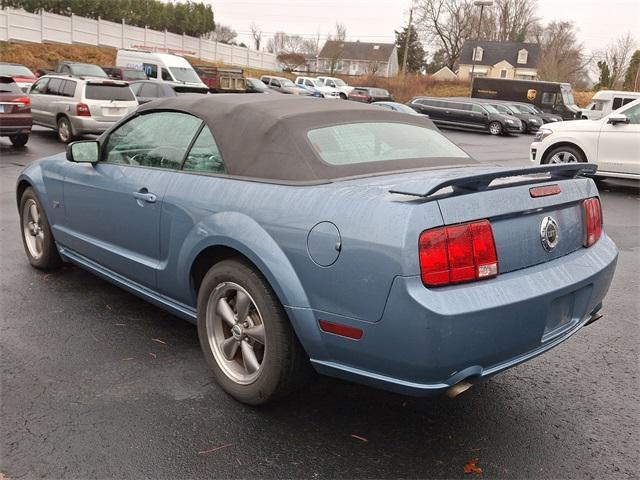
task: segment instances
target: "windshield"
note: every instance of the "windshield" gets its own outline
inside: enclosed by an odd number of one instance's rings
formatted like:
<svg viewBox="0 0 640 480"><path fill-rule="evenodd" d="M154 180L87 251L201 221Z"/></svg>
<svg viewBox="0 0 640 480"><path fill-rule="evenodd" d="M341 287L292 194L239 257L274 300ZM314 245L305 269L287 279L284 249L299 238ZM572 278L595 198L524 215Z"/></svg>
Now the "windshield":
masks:
<svg viewBox="0 0 640 480"><path fill-rule="evenodd" d="M310 79L315 86L318 87L322 87L323 85L323 84L320 80L316 79Z"/></svg>
<svg viewBox="0 0 640 480"><path fill-rule="evenodd" d="M74 75L83 76L99 77L104 78L108 78L107 74L99 67L95 65L85 64L75 64L70 66L71 71Z"/></svg>
<svg viewBox="0 0 640 480"><path fill-rule="evenodd" d="M296 86L291 80L285 79L281 79L280 82L282 87L296 87Z"/></svg>
<svg viewBox="0 0 640 480"><path fill-rule="evenodd" d="M267 91L268 89L262 81L256 79L248 78L246 80L248 84L256 90L261 91Z"/></svg>
<svg viewBox="0 0 640 480"><path fill-rule="evenodd" d="M575 105L575 101L570 86L561 85L561 91L564 104L568 106L571 105Z"/></svg>
<svg viewBox="0 0 640 480"><path fill-rule="evenodd" d="M0 66L0 75L3 75L15 77L34 77L34 74L27 68L21 65L13 65L5 64Z"/></svg>
<svg viewBox="0 0 640 480"><path fill-rule="evenodd" d="M531 111L529 111L525 108L523 106L517 105L508 105L507 108L516 113L525 113L523 114L531 113Z"/></svg>
<svg viewBox="0 0 640 480"><path fill-rule="evenodd" d="M311 130L306 134L318 156L327 163L334 165L345 165L372 162L422 158L426 159L442 157L455 158L469 158L467 154L436 130L410 124L396 123L379 123L363 122L330 126ZM432 166L435 162L425 161L425 166Z"/></svg>
<svg viewBox="0 0 640 480"><path fill-rule="evenodd" d="M513 107L519 109L517 110L527 113L533 114L538 113L536 110L536 109L531 106L527 105L513 105Z"/></svg>
<svg viewBox="0 0 640 480"><path fill-rule="evenodd" d="M200 79L192 68L184 67L170 67L169 69L174 78L178 81L187 83L201 83Z"/></svg>
<svg viewBox="0 0 640 480"><path fill-rule="evenodd" d="M487 104L483 104L483 106L488 112L493 113L500 113L496 108L491 105Z"/></svg>
<svg viewBox="0 0 640 480"><path fill-rule="evenodd" d="M147 80L147 75L141 70L129 69L127 69L123 71L125 78L131 80Z"/></svg>

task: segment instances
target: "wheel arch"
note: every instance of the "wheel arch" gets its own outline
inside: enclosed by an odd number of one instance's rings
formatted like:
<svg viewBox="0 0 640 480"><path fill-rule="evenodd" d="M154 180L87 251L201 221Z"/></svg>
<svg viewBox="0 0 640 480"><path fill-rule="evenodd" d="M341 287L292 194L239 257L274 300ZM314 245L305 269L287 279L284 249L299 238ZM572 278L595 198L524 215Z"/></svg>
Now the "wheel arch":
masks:
<svg viewBox="0 0 640 480"><path fill-rule="evenodd" d="M585 151L581 146L574 142L568 141L560 141L551 145L545 150L541 159L541 164L546 163L548 159L551 152L555 150L559 147L571 147L577 149L582 155L585 161L587 162L589 161Z"/></svg>

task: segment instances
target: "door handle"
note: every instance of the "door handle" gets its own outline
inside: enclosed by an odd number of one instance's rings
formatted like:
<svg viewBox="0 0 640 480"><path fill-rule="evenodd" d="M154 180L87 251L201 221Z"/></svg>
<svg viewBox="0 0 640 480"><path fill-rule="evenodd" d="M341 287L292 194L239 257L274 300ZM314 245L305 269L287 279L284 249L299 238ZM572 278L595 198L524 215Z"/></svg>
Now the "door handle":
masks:
<svg viewBox="0 0 640 480"><path fill-rule="evenodd" d="M151 193L145 188L144 188L139 191L133 193L134 198L138 200L143 201L149 203L155 203L157 199L157 197L155 194Z"/></svg>

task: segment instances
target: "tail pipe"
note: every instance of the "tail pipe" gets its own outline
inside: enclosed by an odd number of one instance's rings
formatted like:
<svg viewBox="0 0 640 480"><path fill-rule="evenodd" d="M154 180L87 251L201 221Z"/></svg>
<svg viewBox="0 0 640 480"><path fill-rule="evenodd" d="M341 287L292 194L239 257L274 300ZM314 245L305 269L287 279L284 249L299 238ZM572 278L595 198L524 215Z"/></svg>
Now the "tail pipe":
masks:
<svg viewBox="0 0 640 480"><path fill-rule="evenodd" d="M454 398L466 391L472 387L472 383L466 381L462 381L450 387L446 391L446 395L450 398Z"/></svg>

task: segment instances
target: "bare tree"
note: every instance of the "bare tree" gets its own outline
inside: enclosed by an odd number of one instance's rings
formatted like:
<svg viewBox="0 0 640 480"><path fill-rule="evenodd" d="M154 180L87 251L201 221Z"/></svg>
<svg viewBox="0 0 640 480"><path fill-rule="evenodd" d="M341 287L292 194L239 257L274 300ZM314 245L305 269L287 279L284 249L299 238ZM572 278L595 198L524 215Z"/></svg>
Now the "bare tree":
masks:
<svg viewBox="0 0 640 480"><path fill-rule="evenodd" d="M283 65L285 70L290 71L294 71L305 64L307 62L303 54L297 53L290 53L282 52L277 55L277 60Z"/></svg>
<svg viewBox="0 0 640 480"><path fill-rule="evenodd" d="M535 15L536 5L536 0L495 0L494 5L490 8L485 9L486 16L483 20L480 38L484 40L522 42L526 40L531 31L538 24L538 20ZM478 25L477 10L474 13L474 23Z"/></svg>
<svg viewBox="0 0 640 480"><path fill-rule="evenodd" d="M442 50L445 63L449 68L453 68L460 55L465 39L473 38L472 34L474 25L473 4L472 0L418 0L415 9L417 21L416 28L425 36L427 41L435 44L436 49Z"/></svg>
<svg viewBox="0 0 640 480"><path fill-rule="evenodd" d="M237 36L237 32L227 25L221 24L216 24L215 31L211 33L210 38L212 40L227 44L234 44L235 39Z"/></svg>
<svg viewBox="0 0 640 480"><path fill-rule="evenodd" d="M250 26L250 30L254 41L254 46L256 50L260 50L262 35L262 31L259 26L259 25L254 22L252 22Z"/></svg>
<svg viewBox="0 0 640 480"><path fill-rule="evenodd" d="M628 66L632 55L637 44L635 39L629 32L608 45L605 49L597 53L596 57L607 64L609 70L610 80L608 88L613 88L624 81L625 70Z"/></svg>
<svg viewBox="0 0 640 480"><path fill-rule="evenodd" d="M585 77L588 65L592 62L592 58L584 54L584 46L578 41L574 22L560 21L553 21L544 27L539 27L532 31L533 39L540 44L540 57L538 67L538 76L543 80L567 82L575 83Z"/></svg>
<svg viewBox="0 0 640 480"><path fill-rule="evenodd" d="M345 25L341 22L336 22L335 29L335 34L333 37L334 40L341 41L345 41L347 36L347 30Z"/></svg>
<svg viewBox="0 0 640 480"><path fill-rule="evenodd" d="M303 53L304 40L301 36L295 35L289 35L284 32L277 32L268 40L266 48L269 52L277 54L282 53Z"/></svg>
<svg viewBox="0 0 640 480"><path fill-rule="evenodd" d="M315 36L311 38L305 39L303 45L303 50L305 54L313 56L318 56L321 49L320 47L321 35L319 29Z"/></svg>

